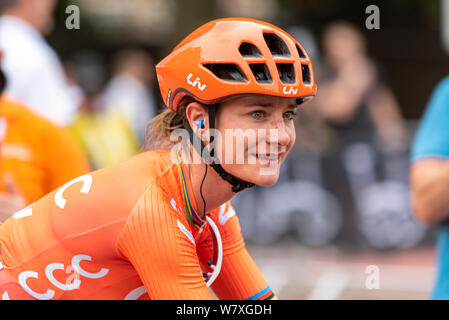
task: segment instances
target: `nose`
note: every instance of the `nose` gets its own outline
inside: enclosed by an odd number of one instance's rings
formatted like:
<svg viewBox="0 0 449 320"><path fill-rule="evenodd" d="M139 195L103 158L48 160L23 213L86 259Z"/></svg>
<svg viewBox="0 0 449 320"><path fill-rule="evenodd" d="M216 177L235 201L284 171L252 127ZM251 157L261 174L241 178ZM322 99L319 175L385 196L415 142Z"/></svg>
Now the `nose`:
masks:
<svg viewBox="0 0 449 320"><path fill-rule="evenodd" d="M280 120L275 120L270 127L267 137L267 142L270 144L278 144L283 147L288 146L291 140L290 133L289 135L288 130L286 127L285 121L282 119L278 119Z"/></svg>

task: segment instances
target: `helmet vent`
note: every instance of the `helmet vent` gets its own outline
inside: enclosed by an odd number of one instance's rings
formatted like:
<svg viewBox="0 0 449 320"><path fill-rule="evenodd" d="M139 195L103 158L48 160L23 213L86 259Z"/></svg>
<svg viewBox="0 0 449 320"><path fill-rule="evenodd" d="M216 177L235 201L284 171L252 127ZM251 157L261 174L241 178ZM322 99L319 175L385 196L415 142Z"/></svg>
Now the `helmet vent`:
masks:
<svg viewBox="0 0 449 320"><path fill-rule="evenodd" d="M288 84L295 83L295 72L293 64L285 63L276 63L279 74L279 77L282 83Z"/></svg>
<svg viewBox="0 0 449 320"><path fill-rule="evenodd" d="M296 44L296 46L298 53L301 59L302 58L307 58L303 50Z"/></svg>
<svg viewBox="0 0 449 320"><path fill-rule="evenodd" d="M263 35L266 43L273 56L286 56L290 58L291 54L286 44L280 37L273 33L264 33Z"/></svg>
<svg viewBox="0 0 449 320"><path fill-rule="evenodd" d="M234 64L204 64L203 66L210 70L214 75L223 80L229 81L242 82L247 82L248 80L245 75L241 70L238 65Z"/></svg>
<svg viewBox="0 0 449 320"><path fill-rule="evenodd" d="M254 45L250 43L246 42L244 42L240 45L239 50L240 52L243 57L262 57L262 55L258 48Z"/></svg>
<svg viewBox="0 0 449 320"><path fill-rule="evenodd" d="M310 84L311 82L311 78L310 67L307 65L302 64L301 66L302 72L302 79L304 84Z"/></svg>
<svg viewBox="0 0 449 320"><path fill-rule="evenodd" d="M266 65L262 63L258 63L256 64L249 64L255 78L258 83L271 83L272 79L269 71Z"/></svg>

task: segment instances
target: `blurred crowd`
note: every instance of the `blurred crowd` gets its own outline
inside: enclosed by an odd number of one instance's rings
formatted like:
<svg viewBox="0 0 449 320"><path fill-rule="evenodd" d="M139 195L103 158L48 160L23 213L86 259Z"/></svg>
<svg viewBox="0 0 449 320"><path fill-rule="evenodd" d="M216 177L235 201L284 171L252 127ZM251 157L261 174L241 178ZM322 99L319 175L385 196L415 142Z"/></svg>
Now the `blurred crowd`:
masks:
<svg viewBox="0 0 449 320"><path fill-rule="evenodd" d="M422 241L426 233L425 227L414 220L409 202L408 155L411 137L400 111L400 107L382 69L367 53L367 47L362 32L347 21L337 21L328 25L320 39L304 26L292 26L289 30L311 56L318 85L317 97L302 107L297 118L297 145L283 167L281 177L277 185L269 189L257 187L237 195L233 203L241 220L245 237L250 241L262 243L274 242L292 234L298 242L313 246L329 245L340 241L348 245L359 245L383 249L415 246ZM161 109L156 98L154 60L149 51L135 47L128 47L117 51L109 64L99 52L79 50L63 61L44 38L51 29L56 0L2 0L0 4L0 65L5 77L0 77L0 140L0 220L35 201L59 185L90 170L103 168L141 151L147 124ZM33 122L37 129L23 124Z"/></svg>

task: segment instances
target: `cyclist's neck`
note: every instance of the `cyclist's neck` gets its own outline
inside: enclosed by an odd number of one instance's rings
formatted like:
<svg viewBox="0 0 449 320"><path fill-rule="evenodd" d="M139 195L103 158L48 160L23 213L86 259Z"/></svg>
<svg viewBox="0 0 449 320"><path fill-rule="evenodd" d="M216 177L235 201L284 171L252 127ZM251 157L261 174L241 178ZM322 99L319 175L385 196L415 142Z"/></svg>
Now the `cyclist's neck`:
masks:
<svg viewBox="0 0 449 320"><path fill-rule="evenodd" d="M188 172L189 175L194 198L197 206L197 214L204 218L204 212L208 212L218 207L232 198L235 194L232 190L232 186L224 180L210 167L207 168L207 173L205 179L204 177L206 166L203 162L202 164L187 164ZM204 203L201 194L201 184L202 186L202 193L206 204L205 211L204 208Z"/></svg>

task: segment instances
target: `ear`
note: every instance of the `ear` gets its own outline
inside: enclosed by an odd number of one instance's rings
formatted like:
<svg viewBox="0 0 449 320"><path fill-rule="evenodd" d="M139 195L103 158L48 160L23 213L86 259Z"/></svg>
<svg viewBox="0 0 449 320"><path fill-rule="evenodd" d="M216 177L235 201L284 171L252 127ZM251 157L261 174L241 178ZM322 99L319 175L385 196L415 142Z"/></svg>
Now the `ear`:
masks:
<svg viewBox="0 0 449 320"><path fill-rule="evenodd" d="M192 102L187 105L186 112L186 117L190 125L194 131L201 130L208 128L208 114L204 106L197 102ZM204 126L204 128L200 128L200 127L197 122L197 121L201 121L202 119Z"/></svg>

